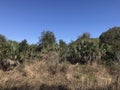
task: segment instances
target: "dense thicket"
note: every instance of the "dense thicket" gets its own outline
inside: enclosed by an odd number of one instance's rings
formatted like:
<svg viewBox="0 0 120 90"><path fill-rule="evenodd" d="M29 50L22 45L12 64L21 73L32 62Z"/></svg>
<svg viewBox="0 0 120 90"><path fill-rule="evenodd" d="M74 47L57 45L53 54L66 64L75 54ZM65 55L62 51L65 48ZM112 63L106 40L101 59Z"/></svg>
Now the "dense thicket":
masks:
<svg viewBox="0 0 120 90"><path fill-rule="evenodd" d="M120 63L120 27L115 27L113 28L112 28L105 32L100 35L100 38L99 36L101 47L102 45L101 49L105 50L105 54L103 58L106 60L110 60L107 62L114 61L119 61Z"/></svg>
<svg viewBox="0 0 120 90"><path fill-rule="evenodd" d="M120 27L115 27L110 29L106 32L102 33L102 35L100 35L100 42L107 45L111 45L113 49L118 50L120 50Z"/></svg>
<svg viewBox="0 0 120 90"><path fill-rule="evenodd" d="M59 43L56 42L56 39L54 33L50 31L44 31L42 32L40 37L39 38L39 43L37 44L31 44L33 45L28 44L26 39L22 41L19 43L15 41L9 40L8 40L4 37L6 36L0 35L0 67L3 68L7 65L11 66L10 61L12 61L16 62L16 64L24 63L24 61L35 60L39 60L44 57L48 59L50 54L54 52L54 54L59 56L59 62L69 61L70 62L73 64L77 63L84 64L92 64L92 62L105 62L111 64L114 62L119 62L120 60L120 27L114 27L105 32L101 34L99 38L90 38L90 34L88 33L83 33L83 35L79 37L74 41L68 44L62 40L59 40ZM14 65L15 67L15 64L11 64Z"/></svg>

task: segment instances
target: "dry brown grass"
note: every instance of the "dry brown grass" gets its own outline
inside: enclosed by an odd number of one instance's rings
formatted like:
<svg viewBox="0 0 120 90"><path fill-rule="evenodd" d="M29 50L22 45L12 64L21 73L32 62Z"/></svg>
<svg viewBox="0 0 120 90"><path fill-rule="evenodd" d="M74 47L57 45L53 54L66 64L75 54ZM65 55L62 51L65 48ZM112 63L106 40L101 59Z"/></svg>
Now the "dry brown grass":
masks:
<svg viewBox="0 0 120 90"><path fill-rule="evenodd" d="M0 71L0 85L1 89L6 90L26 90L68 90L66 89L75 90L83 90L92 89L96 90L101 87L103 88L109 86L114 82L112 77L108 72L104 66L95 64L96 65L89 66L91 65L72 65L68 63L58 63L53 61L55 60L44 60L40 61L34 61L26 63L22 65L17 66L14 70L9 71L5 72L1 70Z"/></svg>

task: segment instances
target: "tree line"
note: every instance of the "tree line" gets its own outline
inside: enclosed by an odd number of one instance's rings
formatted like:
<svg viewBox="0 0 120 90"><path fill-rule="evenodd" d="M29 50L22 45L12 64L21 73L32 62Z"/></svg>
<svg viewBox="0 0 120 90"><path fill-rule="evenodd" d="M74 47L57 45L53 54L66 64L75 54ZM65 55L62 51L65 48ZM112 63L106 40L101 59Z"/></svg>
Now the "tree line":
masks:
<svg viewBox="0 0 120 90"><path fill-rule="evenodd" d="M59 56L59 60L57 60L61 63L67 61L68 61L73 64L79 63L80 64L92 64L92 62L96 62L110 64L114 64L114 62L120 63L120 27L115 27L111 28L105 32L102 33L99 37L100 38L91 38L89 33L84 33L74 41L73 41L68 44L64 41L62 39L58 41L60 42L58 43L56 42L56 38L53 32L49 31L44 31L42 32L40 37L39 38L39 42L36 44L28 44L27 40L25 38L24 40L20 42L9 40L8 41L4 35L0 35L0 62L5 62L8 60L16 61L19 63L24 63L24 61L34 60L38 60L44 57L46 57L45 56L49 58L50 57L45 55L47 55L52 52L57 53L55 54ZM2 64L4 63L0 63L2 68Z"/></svg>

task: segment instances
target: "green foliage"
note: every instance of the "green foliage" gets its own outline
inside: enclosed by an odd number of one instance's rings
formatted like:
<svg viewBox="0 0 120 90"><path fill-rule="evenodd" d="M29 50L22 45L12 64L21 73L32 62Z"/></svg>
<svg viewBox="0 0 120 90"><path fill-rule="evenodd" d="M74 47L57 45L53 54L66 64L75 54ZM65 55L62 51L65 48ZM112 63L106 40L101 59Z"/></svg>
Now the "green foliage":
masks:
<svg viewBox="0 0 120 90"><path fill-rule="evenodd" d="M29 45L28 50L28 55L29 59L32 59L40 57L39 56L39 51L37 50L38 48L39 47L35 44L31 44L33 45Z"/></svg>
<svg viewBox="0 0 120 90"><path fill-rule="evenodd" d="M22 60L28 58L28 47L27 40L25 39L19 43L19 59Z"/></svg>
<svg viewBox="0 0 120 90"><path fill-rule="evenodd" d="M43 48L45 48L49 49L54 47L56 43L56 39L53 32L49 31L44 31L41 33L41 37L39 39L39 45Z"/></svg>
<svg viewBox="0 0 120 90"><path fill-rule="evenodd" d="M60 47L59 52L59 61L61 62L66 61L67 54L68 48L67 44L62 40L59 40L59 49Z"/></svg>
<svg viewBox="0 0 120 90"><path fill-rule="evenodd" d="M8 57L13 60L14 60L18 59L19 53L19 44L15 41L8 41L7 43L8 53Z"/></svg>
<svg viewBox="0 0 120 90"><path fill-rule="evenodd" d="M100 45L101 45L104 47L100 49L105 51L103 58L103 60L106 60L108 62L106 63L112 62L116 61L114 60L120 61L120 57L119 59L120 55L119 53L120 51L120 27L116 27L112 28L105 32L101 34L99 38L100 40Z"/></svg>
<svg viewBox="0 0 120 90"><path fill-rule="evenodd" d="M60 63L67 60L71 62L72 64L79 63L84 64L91 63L94 61L98 62L98 60L101 60L101 62L105 62L104 61L108 64L115 63L113 62L119 61L120 63L120 27L114 27L105 32L100 35L99 39L97 38L90 38L90 34L88 33L83 33L83 35L79 37L78 38L78 39L74 41L69 44L65 44L67 43L62 40L59 40L59 43L56 42L56 39L54 33L50 31L44 31L42 32L40 37L39 38L39 43L30 45L28 44L26 39L22 41L19 43L15 41L7 40L6 40L5 36L1 35L0 36L0 59L8 59L21 61L22 60L33 60L43 58L43 57L48 58L53 55L51 54L54 53L55 53L56 57L58 57ZM53 56L54 58L54 55Z"/></svg>
<svg viewBox="0 0 120 90"><path fill-rule="evenodd" d="M90 38L90 34L88 33L83 33L83 35L78 38L81 39L79 38L83 39L89 39Z"/></svg>
<svg viewBox="0 0 120 90"><path fill-rule="evenodd" d="M82 37L78 38L75 42L73 42L69 45L68 60L72 63L79 63L77 62L85 64L86 63L92 63L92 61L100 59L100 54L99 49L100 51L99 45L100 44L93 39L87 38L80 38Z"/></svg>
<svg viewBox="0 0 120 90"><path fill-rule="evenodd" d="M7 41L5 37L6 36L0 35L0 59L5 57L6 59L7 54L6 56L7 51L6 46L6 41Z"/></svg>
<svg viewBox="0 0 120 90"><path fill-rule="evenodd" d="M23 41L22 40L20 44L19 42L19 52L21 52L26 51L28 47L27 40L25 38Z"/></svg>
<svg viewBox="0 0 120 90"><path fill-rule="evenodd" d="M113 28L112 28L105 32L101 34L99 38L100 38L100 43L106 44L107 45L111 45L112 47L112 49L116 50L120 50L120 27L115 27Z"/></svg>
<svg viewBox="0 0 120 90"><path fill-rule="evenodd" d="M0 34L0 43L2 43L6 42L6 40L5 36L4 36Z"/></svg>

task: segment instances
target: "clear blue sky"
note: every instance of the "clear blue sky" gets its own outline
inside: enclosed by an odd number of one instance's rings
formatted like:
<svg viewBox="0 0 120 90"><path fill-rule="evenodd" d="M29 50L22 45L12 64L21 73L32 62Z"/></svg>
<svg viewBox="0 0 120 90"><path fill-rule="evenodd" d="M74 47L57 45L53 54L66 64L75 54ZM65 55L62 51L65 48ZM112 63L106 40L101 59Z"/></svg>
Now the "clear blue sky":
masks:
<svg viewBox="0 0 120 90"><path fill-rule="evenodd" d="M4 35L9 39L20 41L26 38L27 39L29 43L36 43L38 42L38 38L43 30L48 30L53 31L57 39L57 40L62 39L66 41L67 42L71 42L69 41L74 40L80 35L84 32L89 32L91 35L91 37L99 37L100 34L105 31L112 27L116 26L120 26L120 0L0 0L0 34Z"/></svg>

